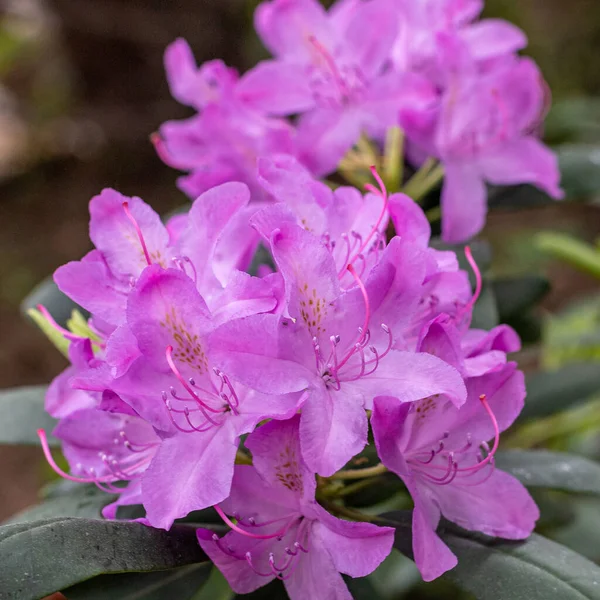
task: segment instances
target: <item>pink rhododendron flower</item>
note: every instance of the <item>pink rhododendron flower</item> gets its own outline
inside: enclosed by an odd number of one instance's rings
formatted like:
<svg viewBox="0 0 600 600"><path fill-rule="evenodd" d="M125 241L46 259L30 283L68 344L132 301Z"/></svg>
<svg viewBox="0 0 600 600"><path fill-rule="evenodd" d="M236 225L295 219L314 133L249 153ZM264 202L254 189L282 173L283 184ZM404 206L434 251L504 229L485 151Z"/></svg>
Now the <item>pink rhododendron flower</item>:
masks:
<svg viewBox="0 0 600 600"><path fill-rule="evenodd" d="M236 466L231 496L218 507L219 512L230 515L237 520L235 524L225 517L233 530L221 539L210 530L198 529L198 538L201 546L225 576L235 593L250 593L275 578L282 580L291 599L351 599L350 594L339 572L355 577L362 577L372 572L390 552L395 534L392 528L341 520L330 515L315 500L315 477L303 461L299 441L299 419L295 417L285 422L272 422L257 429L245 442L252 453L254 466Z"/></svg>

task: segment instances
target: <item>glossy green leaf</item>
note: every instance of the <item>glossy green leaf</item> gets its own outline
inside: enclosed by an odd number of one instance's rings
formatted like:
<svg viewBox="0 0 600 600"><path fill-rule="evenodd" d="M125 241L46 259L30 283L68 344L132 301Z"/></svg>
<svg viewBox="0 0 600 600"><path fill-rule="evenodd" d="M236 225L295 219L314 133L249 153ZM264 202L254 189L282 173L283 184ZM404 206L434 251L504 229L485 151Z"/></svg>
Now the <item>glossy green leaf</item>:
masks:
<svg viewBox="0 0 600 600"><path fill-rule="evenodd" d="M211 571L211 563L203 563L162 571L147 573L123 573L100 576L61 591L70 600L164 600L172 598L178 600L195 600L199 590L203 589ZM225 600L225 598L213 596L211 600Z"/></svg>
<svg viewBox="0 0 600 600"><path fill-rule="evenodd" d="M549 292L550 288L549 281L544 277L536 275L529 275L521 277L499 278L493 280L492 285L497 304L499 318L500 322L505 322L516 316L520 315L534 306Z"/></svg>
<svg viewBox="0 0 600 600"><path fill-rule="evenodd" d="M600 494L600 464L580 456L565 453L542 450L510 450L496 453L496 466L501 469L510 473L527 486L548 488L573 492L596 494Z"/></svg>
<svg viewBox="0 0 600 600"><path fill-rule="evenodd" d="M596 363L573 363L556 371L535 373L527 377L527 395L524 408L519 418L523 419L546 416L568 409L588 400L592 395L600 391L600 369Z"/></svg>
<svg viewBox="0 0 600 600"><path fill-rule="evenodd" d="M52 279L52 277L47 277L31 291L21 304L21 311L25 315L29 309L35 308L41 304L47 309L59 325L64 327L71 316L73 310L77 309L85 314L88 314L60 291Z"/></svg>
<svg viewBox="0 0 600 600"><path fill-rule="evenodd" d="M473 310L472 322L471 324L472 328L489 330L499 324L499 318L498 309L493 287L489 281L484 281L481 293Z"/></svg>
<svg viewBox="0 0 600 600"><path fill-rule="evenodd" d="M576 497L569 501L570 507L574 514L573 518L566 524L551 531L551 535L554 540L567 546L595 562L600 561L600 545L598 541L600 537L600 512L597 499L590 497Z"/></svg>
<svg viewBox="0 0 600 600"><path fill-rule="evenodd" d="M600 190L600 144L565 144L556 148L562 177L561 184L566 193L567 197L586 197L596 195Z"/></svg>
<svg viewBox="0 0 600 600"><path fill-rule="evenodd" d="M83 518L101 518L101 509L114 500L116 496L108 494L91 485L76 484L74 488L67 494L50 497L40 504L25 510L12 517L6 523L32 522L52 518L78 517Z"/></svg>
<svg viewBox="0 0 600 600"><path fill-rule="evenodd" d="M521 542L500 540L462 530L452 525L445 525L439 528L438 533L458 558L458 565L444 576L482 600L600 600L600 568L589 560L563 546L536 534ZM395 546L406 555L412 556L410 513L402 512L384 515L397 529Z"/></svg>
<svg viewBox="0 0 600 600"><path fill-rule="evenodd" d="M49 434L54 428L56 421L44 411L44 399L47 386L27 386L7 389L0 391L0 411L2 415L0 422L0 444L16 444L39 445L39 440L36 431L42 427ZM49 435L49 443L56 446L58 441Z"/></svg>
<svg viewBox="0 0 600 600"><path fill-rule="evenodd" d="M572 236L557 232L545 231L540 233L536 237L536 244L543 251L595 277L600 278L600 250ZM600 173L600 162L597 169ZM598 150L600 161L600 146Z"/></svg>
<svg viewBox="0 0 600 600"><path fill-rule="evenodd" d="M0 528L0 588L3 600L34 600L97 576L127 572L144 572L164 570L207 561L206 557L198 545L194 527L175 526L169 532L151 528L135 522L116 522L88 519L64 518L9 525Z"/></svg>
<svg viewBox="0 0 600 600"><path fill-rule="evenodd" d="M227 581L220 571L215 567L213 567L209 577L202 589L194 596L193 600L230 600L236 595L231 589Z"/></svg>

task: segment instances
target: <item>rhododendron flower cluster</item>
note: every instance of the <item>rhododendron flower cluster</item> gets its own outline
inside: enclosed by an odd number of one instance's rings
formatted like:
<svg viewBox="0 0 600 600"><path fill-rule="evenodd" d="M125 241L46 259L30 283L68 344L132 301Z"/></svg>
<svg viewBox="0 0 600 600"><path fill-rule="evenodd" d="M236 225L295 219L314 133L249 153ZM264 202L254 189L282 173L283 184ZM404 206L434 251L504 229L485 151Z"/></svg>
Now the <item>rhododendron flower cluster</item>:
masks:
<svg viewBox="0 0 600 600"><path fill-rule="evenodd" d="M315 176L331 175L363 135L382 148L390 128L400 127L405 141L406 157L414 168L423 168L423 184L435 185L444 173L442 196L442 232L446 242L469 240L483 228L486 215L486 182L496 185L534 184L556 199L562 197L556 158L538 139L548 103L548 90L534 61L517 54L528 43L524 34L511 24L497 19L477 20L483 6L482 0L338 0L328 12L315 0L268 0L259 5L254 17L257 33L274 58L261 62L241 77L218 60L197 67L189 45L180 38L166 50L165 65L173 97L199 112L189 120L165 123L152 139L165 163L189 173L179 180L180 187L193 198L215 184L234 179L248 183L257 199L263 197L255 184L254 171L257 158L284 152L295 155ZM431 160L437 162L438 169L430 172Z"/></svg>
<svg viewBox="0 0 600 600"><path fill-rule="evenodd" d="M81 260L61 266L54 275L58 288L89 313L88 326L66 331L40 306L43 316L69 343L70 366L52 382L45 407L60 422L55 430L70 468L64 472L54 460L44 432L39 433L49 462L58 473L73 481L93 484L116 497L102 513L109 519L117 519L120 506L142 505L148 526L167 529L193 511L214 509L231 531L197 530L199 544L237 593L248 593L275 579L282 580L291 598L351 598L341 574L359 578L372 572L391 553L395 531L385 519L352 507L350 481L376 486L380 474L393 478L398 493L413 497L413 555L425 581L455 567L457 558L435 532L442 517L467 529L514 540L529 536L540 513L520 482L494 467L501 435L521 412L525 396L524 377L507 355L520 349L518 335L506 325L487 331L471 327L472 313L481 290L481 275L468 247L464 250L477 282L474 291L454 252L433 249L429 221L413 198L391 189L374 166L365 188L329 185L317 178L331 172L364 131L377 143L391 126L404 128L409 160L417 164L433 156L446 170L442 202L444 232L449 240L470 236L483 225L486 181L501 183L532 182L559 196L554 159L534 135L544 104L542 83L533 63L514 54L525 42L519 30L498 21L474 21L481 7L479 1L340 1L328 13L312 0L273 0L260 5L255 18L259 33L274 56L240 78L218 60L197 68L187 45L179 39L166 51L167 70L174 97L199 111L190 121L166 124L153 141L166 162L189 172L180 184L195 199L189 211L164 222L144 201L107 189L90 201L90 236L96 248Z"/></svg>

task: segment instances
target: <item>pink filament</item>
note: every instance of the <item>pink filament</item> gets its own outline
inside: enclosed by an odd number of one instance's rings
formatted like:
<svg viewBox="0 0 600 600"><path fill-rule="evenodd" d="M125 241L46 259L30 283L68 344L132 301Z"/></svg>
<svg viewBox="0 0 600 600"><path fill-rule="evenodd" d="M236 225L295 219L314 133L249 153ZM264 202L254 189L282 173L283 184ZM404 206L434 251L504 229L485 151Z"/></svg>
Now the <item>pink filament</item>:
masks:
<svg viewBox="0 0 600 600"><path fill-rule="evenodd" d="M482 280L481 273L473 257L472 252L470 246L466 246L464 250L466 258L474 273L476 280L476 287L475 291L473 295L467 304L463 307L462 314L464 314L472 310L480 296L482 289Z"/></svg>
<svg viewBox="0 0 600 600"><path fill-rule="evenodd" d="M266 534L262 535L249 532L242 529L232 522L218 505L215 505L214 508L224 522L233 530L242 535L255 539L275 539L285 534L289 529L293 520L291 520L280 530L272 534Z"/></svg>
<svg viewBox="0 0 600 600"><path fill-rule="evenodd" d="M123 209L126 215L131 222L135 230L141 244L146 261L148 265L152 264L151 258L147 247L144 238L143 234L140 227L135 218L132 214L129 208L129 203L126 201L122 203Z"/></svg>
<svg viewBox="0 0 600 600"><path fill-rule="evenodd" d="M166 350L166 359L173 373L184 388L197 403L202 410L204 417L215 425L220 424L212 419L205 413L205 410L215 413L222 413L223 411L219 409L215 409L209 406L200 399L199 397L185 380L179 371L172 358L173 346L168 346Z"/></svg>
<svg viewBox="0 0 600 600"><path fill-rule="evenodd" d="M66 479L74 482L83 483L92 483L96 484L100 483L104 483L108 484L115 480L115 476L111 475L90 477L77 477L69 474L62 470L56 463L50 450L45 431L42 429L37 430L37 434L40 440L43 452L50 466L57 474ZM143 466L147 463L147 459L135 464L131 469L132 472ZM131 477L129 474L121 473L128 478Z"/></svg>
<svg viewBox="0 0 600 600"><path fill-rule="evenodd" d="M379 228L387 212L389 197L386 187L382 179L378 173L375 166L371 166L370 169L373 176L381 189L378 190L368 183L365 187L368 191L380 196L383 200L383 205L382 210L375 225L370 232L350 262L351 263L356 259L358 255L362 254L365 249L368 245L375 234L379 233Z"/></svg>
<svg viewBox="0 0 600 600"><path fill-rule="evenodd" d="M81 336L76 335L60 326L53 318L49 312L44 306L40 304L36 307L50 325L52 327L67 339L73 341L88 339Z"/></svg>
<svg viewBox="0 0 600 600"><path fill-rule="evenodd" d="M479 398L490 418L494 429L494 443L492 448L484 459L477 464L471 467L458 469L462 473L476 471L492 461L499 445L500 437L500 433L497 420L488 402L485 394L481 394Z"/></svg>
<svg viewBox="0 0 600 600"><path fill-rule="evenodd" d="M325 61L335 81L339 91L342 96L347 95L347 89L342 76L334 59L325 47L318 41L314 35L311 35L308 39L312 46L316 49L318 53Z"/></svg>
<svg viewBox="0 0 600 600"><path fill-rule="evenodd" d="M356 346L361 345L363 341L368 334L368 330L371 314L370 303L367 291L362 281L351 264L348 264L347 269L354 278L363 296L365 304L365 319L364 324L360 331L360 336L356 343L348 352L345 356L336 366L336 373L340 368L346 364L356 351Z"/></svg>

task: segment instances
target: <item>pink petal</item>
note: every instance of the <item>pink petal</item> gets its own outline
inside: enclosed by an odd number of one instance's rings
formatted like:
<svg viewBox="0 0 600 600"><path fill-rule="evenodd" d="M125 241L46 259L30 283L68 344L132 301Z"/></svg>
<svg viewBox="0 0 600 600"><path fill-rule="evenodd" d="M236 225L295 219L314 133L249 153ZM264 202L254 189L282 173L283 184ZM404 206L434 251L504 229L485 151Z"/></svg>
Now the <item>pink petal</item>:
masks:
<svg viewBox="0 0 600 600"><path fill-rule="evenodd" d="M112 189L106 189L90 201L90 236L97 249L101 251L110 269L115 275L124 279L138 276L147 264L141 241L132 222L128 217L122 204L127 201L129 210L141 231L152 262L159 263L166 258L166 249L169 239L168 233L155 211L138 197L131 198L124 196Z"/></svg>
<svg viewBox="0 0 600 600"><path fill-rule="evenodd" d="M445 176L441 199L442 213L442 231L444 241L454 243L465 241L473 237L484 227L487 210L487 193L483 179L475 165L448 163L445 166Z"/></svg>
<svg viewBox="0 0 600 600"><path fill-rule="evenodd" d="M539 517L539 510L524 486L509 474L496 470L490 479L479 485L470 485L478 476L474 474L472 478L458 479L435 494L435 499L445 517L466 529L480 531L488 535L510 539L524 539L531 534ZM464 481L465 485L460 485Z"/></svg>
<svg viewBox="0 0 600 600"><path fill-rule="evenodd" d="M261 62L243 76L239 82L236 90L239 98L247 106L262 113L283 116L306 111L314 107L315 99L310 87L310 79L305 66L272 60Z"/></svg>
<svg viewBox="0 0 600 600"><path fill-rule="evenodd" d="M491 183L498 185L512 185L520 183L529 183L538 187L545 191L554 198L559 199L565 195L559 186L560 176L557 157L552 151L538 140L532 137L526 137L504 145L499 149L479 159L479 163L484 177Z"/></svg>
<svg viewBox="0 0 600 600"><path fill-rule="evenodd" d="M190 512L203 509L219 503L229 495L237 446L237 440L229 419L224 424L201 433L180 434L163 441L154 459L142 478L142 489L147 518L153 527L169 529L175 519L184 517Z"/></svg>
<svg viewBox="0 0 600 600"><path fill-rule="evenodd" d="M527 38L523 31L509 22L499 19L486 19L470 25L461 30L459 35L467 45L472 55L479 60L484 60L515 52L524 48L527 46Z"/></svg>
<svg viewBox="0 0 600 600"><path fill-rule="evenodd" d="M332 558L337 570L353 577L363 577L373 572L390 553L393 545L395 529L388 527L382 527L368 523L352 522L335 518L318 505L317 512L319 523L314 526L314 536L327 550Z"/></svg>
<svg viewBox="0 0 600 600"><path fill-rule="evenodd" d="M363 449L367 442L368 424L361 397L342 387L342 391L336 392L317 388L311 391L303 407L300 425L300 437L303 457L310 468L325 477L330 476L342 467L349 460Z"/></svg>

